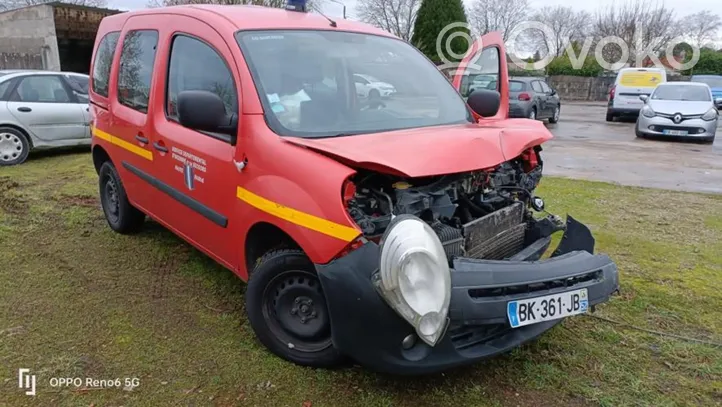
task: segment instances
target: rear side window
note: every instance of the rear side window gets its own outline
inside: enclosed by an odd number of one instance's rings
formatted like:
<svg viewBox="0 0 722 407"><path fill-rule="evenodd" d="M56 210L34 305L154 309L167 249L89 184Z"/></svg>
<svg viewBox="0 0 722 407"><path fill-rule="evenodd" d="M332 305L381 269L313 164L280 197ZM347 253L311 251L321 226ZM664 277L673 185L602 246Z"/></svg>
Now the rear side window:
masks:
<svg viewBox="0 0 722 407"><path fill-rule="evenodd" d="M510 92L516 92L523 91L524 89L524 85L526 85L522 82L516 81L510 81L509 88L510 86Z"/></svg>
<svg viewBox="0 0 722 407"><path fill-rule="evenodd" d="M158 39L158 32L153 30L137 30L128 32L124 39L120 59L120 67L118 79L118 101L122 104L143 113L147 113L153 69Z"/></svg>
<svg viewBox="0 0 722 407"><path fill-rule="evenodd" d="M108 97L108 89L112 62L114 58L114 54L119 37L120 32L110 32L103 37L100 42L96 54L92 75L93 82L92 85L93 92L104 97Z"/></svg>
<svg viewBox="0 0 722 407"><path fill-rule="evenodd" d="M232 74L221 56L209 45L199 40L187 36L179 35L174 38L171 51L168 77L167 112L168 116L174 119L177 115L177 97L180 92L190 90L203 90L215 93L223 100L227 113L237 112L238 106L237 95Z"/></svg>

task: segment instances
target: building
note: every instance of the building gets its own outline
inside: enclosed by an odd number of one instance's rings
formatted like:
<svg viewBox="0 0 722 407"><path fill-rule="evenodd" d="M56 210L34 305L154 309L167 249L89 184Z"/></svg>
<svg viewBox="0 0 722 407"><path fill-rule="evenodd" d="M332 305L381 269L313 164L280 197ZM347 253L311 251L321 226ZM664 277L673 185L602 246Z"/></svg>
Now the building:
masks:
<svg viewBox="0 0 722 407"><path fill-rule="evenodd" d="M73 5L60 2L53 2L45 4L14 9L0 13L0 69L40 69L88 73L95 37L101 20L106 16L122 12L122 11Z"/></svg>

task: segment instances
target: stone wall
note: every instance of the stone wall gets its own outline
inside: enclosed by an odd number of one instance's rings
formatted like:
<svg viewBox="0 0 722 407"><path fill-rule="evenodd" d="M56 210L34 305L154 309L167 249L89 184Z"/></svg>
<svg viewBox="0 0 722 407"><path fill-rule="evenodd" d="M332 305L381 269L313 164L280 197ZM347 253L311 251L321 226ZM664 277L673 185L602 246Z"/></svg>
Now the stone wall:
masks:
<svg viewBox="0 0 722 407"><path fill-rule="evenodd" d="M596 101L603 101L607 100L610 88L614 83L616 77L585 77L562 75L550 76L547 80L550 86L555 89L563 100Z"/></svg>
<svg viewBox="0 0 722 407"><path fill-rule="evenodd" d="M49 5L38 5L40 6L27 7L0 13L0 69L37 69L60 70L60 64L57 39L55 32L55 28L53 7Z"/></svg>

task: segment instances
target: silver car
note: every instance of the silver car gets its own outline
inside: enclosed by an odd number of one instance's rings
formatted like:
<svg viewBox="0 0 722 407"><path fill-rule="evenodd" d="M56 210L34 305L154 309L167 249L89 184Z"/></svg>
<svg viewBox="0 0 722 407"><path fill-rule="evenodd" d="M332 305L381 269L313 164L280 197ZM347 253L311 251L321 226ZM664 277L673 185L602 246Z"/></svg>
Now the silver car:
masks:
<svg viewBox="0 0 722 407"><path fill-rule="evenodd" d="M88 76L74 73L22 70L0 70L0 166L19 164L26 160L30 150L90 144L90 115L88 107Z"/></svg>
<svg viewBox="0 0 722 407"><path fill-rule="evenodd" d="M654 136L680 136L693 138L710 143L714 142L718 119L718 109L722 104L722 99L713 99L712 93L708 85L703 83L681 82L669 82L658 85L649 96L643 95L639 97L644 103L637 121L635 130L637 137Z"/></svg>

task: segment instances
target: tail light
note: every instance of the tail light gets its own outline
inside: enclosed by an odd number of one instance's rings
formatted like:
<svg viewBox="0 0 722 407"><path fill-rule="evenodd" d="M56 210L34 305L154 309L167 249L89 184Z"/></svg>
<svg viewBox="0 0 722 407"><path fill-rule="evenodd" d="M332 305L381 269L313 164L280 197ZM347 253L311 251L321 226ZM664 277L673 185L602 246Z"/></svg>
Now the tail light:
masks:
<svg viewBox="0 0 722 407"><path fill-rule="evenodd" d="M609 95L609 99L610 101L614 99L615 95L616 85L613 85L610 90Z"/></svg>
<svg viewBox="0 0 722 407"><path fill-rule="evenodd" d="M525 93L520 93L518 96L518 100L523 101L527 101L531 100L531 96L528 93L524 92Z"/></svg>

